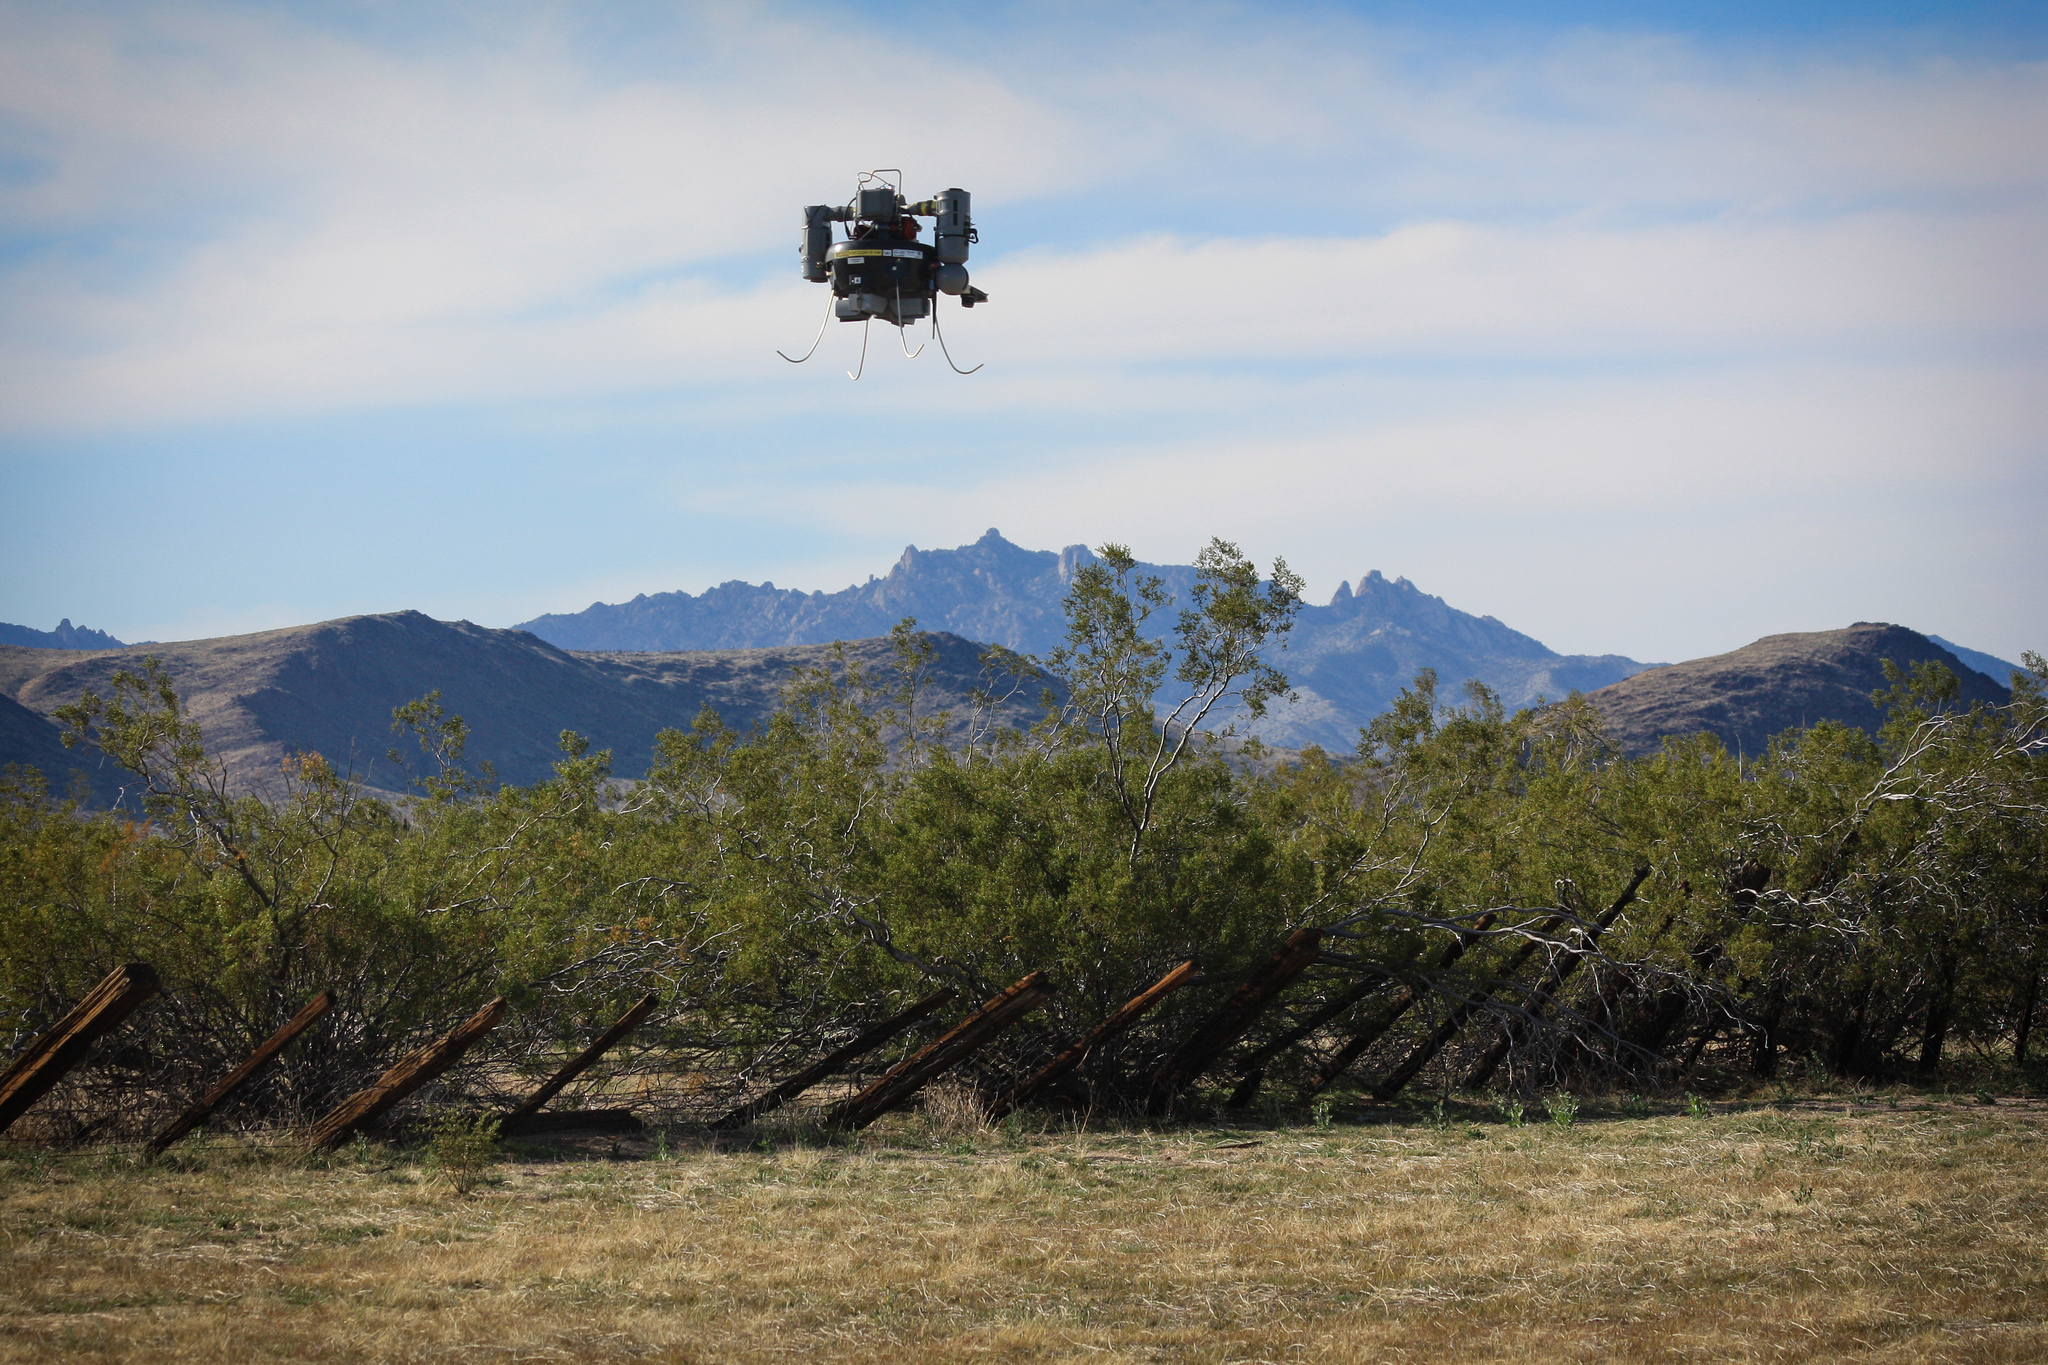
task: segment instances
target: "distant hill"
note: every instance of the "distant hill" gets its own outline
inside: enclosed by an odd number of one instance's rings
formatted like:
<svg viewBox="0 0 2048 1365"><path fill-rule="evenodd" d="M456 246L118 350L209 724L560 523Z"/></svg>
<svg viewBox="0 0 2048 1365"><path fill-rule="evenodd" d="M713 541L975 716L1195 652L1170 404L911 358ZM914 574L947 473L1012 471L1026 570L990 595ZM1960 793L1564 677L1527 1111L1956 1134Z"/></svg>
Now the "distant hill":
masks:
<svg viewBox="0 0 2048 1365"><path fill-rule="evenodd" d="M1663 736L1712 732L1732 751L1762 754L1772 735L1829 719L1874 732L1883 719L1870 694L1888 685L1882 665L1888 660L1902 667L1930 660L1939 661L1958 676L1962 701L2001 704L2011 699L2008 690L1926 636L1893 624L1859 623L1840 630L1769 636L1729 653L1649 670L1589 693L1588 698L1602 713L1610 736L1626 753L1654 752Z"/></svg>
<svg viewBox="0 0 2048 1365"><path fill-rule="evenodd" d="M620 604L595 603L580 613L541 616L519 626L563 648L585 650L707 649L819 643L882 634L908 615L921 625L1043 656L1064 638L1063 601L1076 570L1095 558L1084 545L1056 552L1023 550L992 529L970 546L926 552L910 546L886 576L827 595L731 581L694 596L684 591L645 595ZM1402 578L1390 581L1374 570L1353 586L1341 584L1329 605L1305 607L1276 661L1295 685L1299 701L1278 707L1255 729L1271 744L1350 749L1360 727L1387 706L1423 667L1435 668L1447 695L1474 678L1497 690L1511 707L1603 686L1651 666L1618 655L1563 656L1492 618L1461 612ZM1193 566L1144 564L1184 604L1194 580ZM1168 611L1152 623L1158 634L1170 630L1176 613Z"/></svg>
<svg viewBox="0 0 2048 1365"><path fill-rule="evenodd" d="M1984 652L1960 646L1941 636L1928 633L1926 638L1955 655L1961 662L2003 686L2009 684L2012 673L2027 671L2020 665Z"/></svg>
<svg viewBox="0 0 2048 1365"><path fill-rule="evenodd" d="M0 623L0 644L39 648L83 650L123 648L123 642L104 632L82 627L74 627L69 619L65 617L54 631L47 632L9 623Z"/></svg>
<svg viewBox="0 0 2048 1365"><path fill-rule="evenodd" d="M51 795L61 798L72 794L76 779L85 781L87 798L94 804L112 804L128 774L108 763L96 751L66 749L61 742L61 729L51 719L5 696L0 696L0 767L16 764L41 771Z"/></svg>
<svg viewBox="0 0 2048 1365"><path fill-rule="evenodd" d="M444 708L470 724L469 760L490 760L506 782L529 783L549 775L562 729L573 729L615 752L615 772L639 777L651 762L654 737L662 728L687 728L707 704L742 729L766 718L794 668L827 663L829 646L666 653L571 653L521 631L442 622L409 610L212 640L88 652L0 646L0 761L37 765L62 789L66 769L90 767L94 754L50 749L56 732L46 716L90 687L103 693L119 668L137 669L147 654L163 659L211 747L223 757L240 787L268 782L287 753L317 751L378 789L403 790L408 779L386 762L386 750L402 745L390 730L392 709L438 688ZM937 633L927 701L933 709L967 710L969 690L981 683L980 646L956 635ZM887 639L867 639L848 645L855 661L878 666L890 657ZM1010 722L1029 723L1039 715L1035 696L1006 713Z"/></svg>

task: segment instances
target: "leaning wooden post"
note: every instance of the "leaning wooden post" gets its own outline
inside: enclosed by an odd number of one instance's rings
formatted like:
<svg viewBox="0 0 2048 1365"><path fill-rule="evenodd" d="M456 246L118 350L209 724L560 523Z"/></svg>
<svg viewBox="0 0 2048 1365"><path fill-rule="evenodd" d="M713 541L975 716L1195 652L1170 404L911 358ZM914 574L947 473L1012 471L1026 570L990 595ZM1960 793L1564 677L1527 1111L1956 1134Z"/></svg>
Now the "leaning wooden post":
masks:
<svg viewBox="0 0 2048 1365"><path fill-rule="evenodd" d="M501 1021L507 1010L507 1003L502 997L491 1000L474 1016L443 1037L412 1052L388 1069L375 1084L351 1097L306 1133L303 1144L310 1150L333 1149L344 1143L355 1130L367 1125L448 1068Z"/></svg>
<svg viewBox="0 0 2048 1365"><path fill-rule="evenodd" d="M1511 1022L1503 1026L1501 1035L1467 1076L1463 1084L1468 1089L1477 1089L1487 1082L1523 1036L1523 1030ZM1643 865L1635 870L1634 878L1616 901L1597 919L1583 942L1589 951L1636 896L1640 887L1650 874L1651 868ZM1531 1021L1567 982L1585 958L1582 954L1574 954L1561 963L1554 965L1540 988L1530 1010Z"/></svg>
<svg viewBox="0 0 2048 1365"><path fill-rule="evenodd" d="M2013 1056L2016 1069L2024 1070L2027 1060L2028 1046L2041 985L2041 949L2037 946L2027 980L2028 985L2023 997L2023 1004L2016 1016L2014 1033Z"/></svg>
<svg viewBox="0 0 2048 1365"><path fill-rule="evenodd" d="M262 1067L276 1056L298 1036L328 1012L334 1003L331 992L324 990L314 996L300 1011L211 1089L195 1104L152 1139L147 1148L153 1154L161 1153L199 1125L208 1121L214 1112Z"/></svg>
<svg viewBox="0 0 2048 1365"><path fill-rule="evenodd" d="M1318 957L1322 930L1313 926L1295 931L1181 1047L1153 1076L1150 1107L1155 1114L1170 1109L1182 1091L1248 1028L1260 1011Z"/></svg>
<svg viewBox="0 0 2048 1365"><path fill-rule="evenodd" d="M1397 1095L1441 1049L1457 1037L1469 1021L1495 992L1511 978L1541 947L1541 939L1531 939L1511 957L1507 965L1478 988L1471 997L1453 1007L1439 1027L1413 1049L1403 1061L1374 1087L1372 1094L1376 1101L1387 1102ZM1548 936L1564 922L1564 915L1552 915L1537 929L1536 934Z"/></svg>
<svg viewBox="0 0 2048 1365"><path fill-rule="evenodd" d="M0 1079L0 1133L4 1133L18 1117L43 1096L89 1053L93 1043L113 1030L159 990L160 982L152 967L142 963L129 963L115 969L50 1029L36 1039Z"/></svg>
<svg viewBox="0 0 2048 1365"><path fill-rule="evenodd" d="M939 1039L897 1065L862 1092L838 1106L826 1116L828 1127L859 1130L911 1098L926 1084L973 1054L1012 1024L1041 1004L1052 994L1045 972L1033 972L985 1003Z"/></svg>
<svg viewBox="0 0 2048 1365"><path fill-rule="evenodd" d="M1263 1084L1266 1064L1282 1052L1311 1035L1387 984L1383 977L1373 976L1359 983L1300 1022L1254 1050L1242 1063L1243 1074L1227 1103L1230 1108L1248 1107Z"/></svg>
<svg viewBox="0 0 2048 1365"><path fill-rule="evenodd" d="M508 1131L516 1121L537 1113L567 1085L643 1022L660 1004L658 996L649 992L636 1002L617 1022L582 1052L564 1066L520 1104L505 1114L501 1122L501 1130Z"/></svg>
<svg viewBox="0 0 2048 1365"><path fill-rule="evenodd" d="M1415 986L1410 986L1378 1014L1322 1067L1302 1090L1304 1097L1316 1095L1333 1083L1375 1042L1394 1026L1421 997L1423 992ZM1476 938L1492 925L1496 917L1495 911L1480 916L1470 930L1462 931L1437 960L1433 969L1440 972L1457 961Z"/></svg>
<svg viewBox="0 0 2048 1365"><path fill-rule="evenodd" d="M1423 992L1415 986L1409 986L1385 1007L1371 1018L1367 1024L1322 1065L1301 1091L1304 1098L1319 1094L1343 1075L1370 1047L1395 1026L1420 999Z"/></svg>
<svg viewBox="0 0 2048 1365"><path fill-rule="evenodd" d="M810 1088L946 1005L956 994L950 987L926 997L865 1031L848 1043L754 1099L740 1104L709 1125L713 1130L743 1127L798 1097Z"/></svg>
<svg viewBox="0 0 2048 1365"><path fill-rule="evenodd" d="M992 1120L1001 1118L1074 1069L1096 1049L1128 1029L1172 992L1187 984L1199 974L1199 963L1191 958L1178 966L1099 1024L1082 1039L1059 1054L1033 1075L998 1098L989 1109L988 1117Z"/></svg>

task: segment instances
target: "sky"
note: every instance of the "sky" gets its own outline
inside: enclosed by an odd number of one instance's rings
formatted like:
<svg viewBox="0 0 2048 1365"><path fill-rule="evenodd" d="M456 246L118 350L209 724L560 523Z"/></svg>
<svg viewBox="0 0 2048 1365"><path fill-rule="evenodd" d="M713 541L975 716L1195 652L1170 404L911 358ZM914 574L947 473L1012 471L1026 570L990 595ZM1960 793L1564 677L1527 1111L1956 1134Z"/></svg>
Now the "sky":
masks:
<svg viewBox="0 0 2048 1365"><path fill-rule="evenodd" d="M1890 620L2011 659L2048 641L2048 5L1887 3L729 3L0 4L0 619L50 630L62 616L130 640L196 638L404 608L489 624L735 579L830 591L887 571L905 546L960 546L992 527L1030 549L1118 541L1152 562L1186 562L1214 535L1303 573L1314 601L1375 568L1567 651L1670 661L1726 651L1766 634ZM834 324L805 365L827 291L798 277L801 206L848 199L859 171L900 167L912 198L957 185L974 194L976 310L943 301L944 340L969 377L876 325L859 382L860 328Z"/></svg>

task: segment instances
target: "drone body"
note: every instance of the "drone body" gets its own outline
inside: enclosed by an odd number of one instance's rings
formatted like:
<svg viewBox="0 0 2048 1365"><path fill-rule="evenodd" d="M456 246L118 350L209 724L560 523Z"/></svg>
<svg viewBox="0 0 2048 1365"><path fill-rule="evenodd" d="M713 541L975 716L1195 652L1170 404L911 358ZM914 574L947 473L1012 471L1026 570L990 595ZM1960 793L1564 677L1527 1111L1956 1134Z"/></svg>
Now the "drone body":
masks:
<svg viewBox="0 0 2048 1365"><path fill-rule="evenodd" d="M847 322L879 319L900 327L931 315L940 292L958 296L966 308L987 300L987 294L971 286L965 265L971 244L979 239L970 216L970 194L958 188L948 189L928 200L910 203L877 171L863 176L852 203L842 206L816 205L806 208L801 252L804 279L830 284L834 298L832 316ZM934 243L920 241L919 217L934 218ZM851 223L846 239L834 241L832 223Z"/></svg>
<svg viewBox="0 0 2048 1365"><path fill-rule="evenodd" d="M950 367L965 375L981 368L963 370L950 358L936 312L939 294L955 295L969 309L989 297L970 283L966 263L971 245L979 240L971 219L969 192L953 187L927 200L911 203L900 194L901 171L875 171L861 174L853 201L845 206L817 205L807 207L800 251L804 279L831 285L828 310L810 349L799 358L776 352L792 364L809 360L832 320L863 323L860 367L848 376L857 380L865 370L868 324L878 319L902 329L927 317ZM921 241L919 218L933 218L933 242ZM845 239L835 240L833 223L850 223ZM914 358L924 347L913 351L903 342L904 355Z"/></svg>
<svg viewBox="0 0 2048 1365"><path fill-rule="evenodd" d="M803 278L831 286L831 314L843 321L865 321L873 316L901 327L931 314L941 295L958 295L966 308L987 302L987 296L967 282L967 248L977 240L967 190L945 190L919 203L906 203L893 184L870 184L875 172L869 172L849 205L812 205L803 212ZM918 239L919 218L935 219L932 245ZM853 223L843 242L830 239L833 223Z"/></svg>

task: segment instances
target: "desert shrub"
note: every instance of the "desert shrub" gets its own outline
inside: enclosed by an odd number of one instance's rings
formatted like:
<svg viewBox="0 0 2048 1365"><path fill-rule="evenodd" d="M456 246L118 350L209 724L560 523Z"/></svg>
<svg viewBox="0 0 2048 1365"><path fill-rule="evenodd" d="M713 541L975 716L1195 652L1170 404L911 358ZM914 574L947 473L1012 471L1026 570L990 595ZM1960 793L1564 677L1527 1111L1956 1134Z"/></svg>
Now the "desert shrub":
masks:
<svg viewBox="0 0 2048 1365"><path fill-rule="evenodd" d="M490 1169L497 1159L500 1120L493 1115L446 1109L430 1116L425 1123L424 1165L436 1177L445 1181L460 1195L467 1195L487 1180Z"/></svg>
<svg viewBox="0 0 2048 1365"><path fill-rule="evenodd" d="M1255 1065L1277 1085L1308 1084L1348 1031L1380 1018L1358 1073L1481 1088L1501 1064L1524 1095L1592 1082L1676 1089L1713 1067L1769 1075L1782 1055L1836 1074L1937 1067L1959 1039L1991 1055L2026 1049L2048 954L2048 774L2043 661L2004 707L1956 708L1953 681L1932 667L1895 678L1880 735L1820 724L1745 760L1696 735L1637 760L1612 752L1583 698L1514 714L1476 683L1449 700L1426 673L1362 733L1355 754L1273 755L1219 738L1219 721L1254 716L1286 683L1266 662L1299 600L1282 564L1266 577L1220 543L1204 554L1194 598L1171 633L1146 622L1168 604L1115 546L1074 581L1068 643L1052 660L1067 686L1033 730L953 723L920 710L918 680L929 646L906 622L889 669L839 665L794 676L773 719L744 734L711 717L662 736L644 783L615 782L608 756L568 733L551 779L515 788L463 767L463 726L428 696L396 713L425 767L409 800L377 801L320 757L295 757L263 792L233 790L162 671L151 668L62 712L72 734L140 777L137 805L113 812L53 799L33 775L0 779L0 1027L17 1047L123 960L155 964L165 993L82 1077L166 1104L221 1074L320 988L339 1003L251 1092L243 1113L276 1120L328 1105L495 994L513 999L512 1018L436 1098L476 1102L531 1078L647 990L666 1001L639 1056L666 1078L651 1103L708 1110L940 985L967 1008L1032 970L1050 974L1055 998L976 1060L991 1085L1080 1036L1177 963L1199 957L1205 976L1085 1060L1065 1098L1106 1109L1151 1103L1156 1066L1298 926L1324 928L1321 954L1210 1070L1214 1080ZM995 652L991 687L1037 685L1029 663Z"/></svg>

